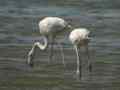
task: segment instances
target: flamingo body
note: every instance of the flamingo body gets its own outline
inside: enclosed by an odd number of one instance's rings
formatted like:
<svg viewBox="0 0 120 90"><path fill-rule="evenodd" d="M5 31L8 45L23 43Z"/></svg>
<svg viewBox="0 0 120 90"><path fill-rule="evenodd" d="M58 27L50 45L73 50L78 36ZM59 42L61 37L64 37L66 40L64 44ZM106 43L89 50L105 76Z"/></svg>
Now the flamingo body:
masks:
<svg viewBox="0 0 120 90"><path fill-rule="evenodd" d="M88 29L82 28L78 28L76 29L75 29L70 33L69 38L72 44L77 45L81 45L79 46L86 44L88 43L85 41L89 40L88 34L89 36L90 31L86 30Z"/></svg>
<svg viewBox="0 0 120 90"><path fill-rule="evenodd" d="M56 17L47 17L45 18L39 22L39 26L40 32L42 35L55 35L56 33L56 35L60 33L60 32L64 32L64 30L68 25L68 23L64 20L60 18Z"/></svg>

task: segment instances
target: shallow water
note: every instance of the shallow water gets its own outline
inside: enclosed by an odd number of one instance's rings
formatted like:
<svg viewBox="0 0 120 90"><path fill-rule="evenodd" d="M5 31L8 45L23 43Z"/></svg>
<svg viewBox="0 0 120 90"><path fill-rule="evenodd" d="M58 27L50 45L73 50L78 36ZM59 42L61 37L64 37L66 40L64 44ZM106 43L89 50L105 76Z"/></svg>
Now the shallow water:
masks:
<svg viewBox="0 0 120 90"><path fill-rule="evenodd" d="M120 9L119 5L120 1L118 0L77 0L62 0L58 1L52 0L0 0L0 58L0 89L2 90L6 89L11 90L15 89L22 90L62 90L60 89L67 90L119 90L120 88L120 60L119 62L120 56L120 30L119 32L120 26L119 27L120 19ZM30 68L26 63L27 54L35 41L39 41L40 37L38 27L38 23L44 16L58 16L63 18L75 27L84 27L88 28L91 32L91 37L93 38L90 43L89 46L92 62L93 60L93 71L89 74L87 70L86 65L83 65L83 75L82 80L78 80L75 73L76 69L76 57L75 52L72 48L72 46L68 40L63 38L63 36L58 37L59 41L63 42L64 46L65 61L66 65L65 67L62 63L60 53L57 44L54 53L54 59L48 64L48 56L49 48L45 52L38 50L37 51L35 59L35 64L34 68ZM85 59L84 52L83 53L83 59Z"/></svg>

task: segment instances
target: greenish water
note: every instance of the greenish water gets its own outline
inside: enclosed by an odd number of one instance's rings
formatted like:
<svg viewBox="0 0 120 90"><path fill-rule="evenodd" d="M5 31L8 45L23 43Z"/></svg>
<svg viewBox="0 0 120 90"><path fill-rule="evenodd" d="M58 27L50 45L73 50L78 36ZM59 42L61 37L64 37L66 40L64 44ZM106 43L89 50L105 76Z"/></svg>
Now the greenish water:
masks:
<svg viewBox="0 0 120 90"><path fill-rule="evenodd" d="M120 30L119 32L120 26L119 27L120 19L120 11L119 0L79 0L62 0L58 1L54 0L0 0L0 58L0 89L3 90L62 90L116 90L120 90L120 60L119 62L120 56ZM64 40L63 36L57 37L60 41L64 42L64 48L65 60L66 66L62 65L60 53L58 48L55 48L54 54L54 58L50 64L48 64L48 55L49 49L45 52L38 50L37 51L35 59L35 68L30 68L26 63L27 55L32 46L35 41L39 41L40 37L39 36L38 23L44 16L58 16L63 18L75 27L86 27L91 31L91 35L92 39L89 45L91 54L91 58L93 61L93 71L90 73L87 72L86 65L83 68L83 75L82 80L77 80L75 70L76 72L76 57L75 52L72 48L72 46L68 40ZM84 56L83 54L83 58L85 58Z"/></svg>

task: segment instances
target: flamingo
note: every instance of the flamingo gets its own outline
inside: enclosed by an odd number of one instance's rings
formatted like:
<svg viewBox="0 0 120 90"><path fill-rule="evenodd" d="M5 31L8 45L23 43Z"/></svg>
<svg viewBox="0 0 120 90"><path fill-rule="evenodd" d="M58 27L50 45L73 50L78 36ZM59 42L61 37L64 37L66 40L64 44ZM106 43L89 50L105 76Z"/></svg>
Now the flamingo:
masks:
<svg viewBox="0 0 120 90"><path fill-rule="evenodd" d="M41 50L43 51L47 48L48 44L48 39L52 40L51 41L51 45L50 49L51 47L49 57L51 60L53 55L52 53L53 51L53 44L54 40L56 37L58 35L63 32L63 33L68 31L69 29L70 31L71 25L67 25L69 24L63 19L58 17L46 17L40 21L39 24L40 35L42 36L44 42L43 44L39 42L35 42L33 45L31 50L29 51L28 56L27 63L31 66L33 66L33 60L36 47L37 47ZM61 46L60 44L60 46L63 59L63 65L64 63L64 59L63 48Z"/></svg>
<svg viewBox="0 0 120 90"><path fill-rule="evenodd" d="M90 37L88 37L90 33L90 31L89 31L85 28L77 28L75 29L70 33L69 38L70 41L73 45L75 49L77 57L77 68L76 73L81 79L82 73L82 61L80 57L80 53L79 52L81 47L84 46L86 50L86 53L89 60L89 57L90 59L88 48L88 44L90 40ZM88 59L88 62L89 71L91 71L92 67L91 63Z"/></svg>

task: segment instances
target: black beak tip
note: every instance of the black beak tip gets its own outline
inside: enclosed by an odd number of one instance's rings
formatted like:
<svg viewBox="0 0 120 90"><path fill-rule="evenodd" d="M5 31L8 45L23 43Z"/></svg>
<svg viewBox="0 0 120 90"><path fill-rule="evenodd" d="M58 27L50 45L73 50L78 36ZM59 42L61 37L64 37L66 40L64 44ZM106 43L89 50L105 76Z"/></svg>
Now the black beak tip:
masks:
<svg viewBox="0 0 120 90"><path fill-rule="evenodd" d="M26 62L26 64L32 68L33 67L35 66L33 65L35 64Z"/></svg>
<svg viewBox="0 0 120 90"><path fill-rule="evenodd" d="M35 64L31 63L28 65L32 68L35 66L33 65Z"/></svg>

